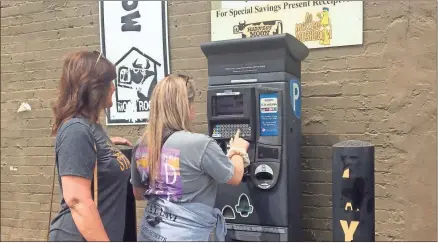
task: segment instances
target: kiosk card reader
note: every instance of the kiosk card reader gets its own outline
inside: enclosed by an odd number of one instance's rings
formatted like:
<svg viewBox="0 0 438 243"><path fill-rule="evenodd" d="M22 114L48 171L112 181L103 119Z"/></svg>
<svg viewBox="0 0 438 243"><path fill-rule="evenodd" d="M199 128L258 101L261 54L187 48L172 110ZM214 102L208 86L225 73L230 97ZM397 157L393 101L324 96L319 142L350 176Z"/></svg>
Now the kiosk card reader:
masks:
<svg viewBox="0 0 438 243"><path fill-rule="evenodd" d="M300 203L301 165L300 160L301 126L301 90L300 85L301 63L307 56L309 52L306 46L294 37L288 34L203 43L201 48L208 60L209 85L207 94L208 125L209 135L214 138L226 154L230 139L239 128L242 137L251 143L248 152L251 163L245 170L244 178L238 187L225 184L219 185L216 200L216 207L222 210L227 222L227 241L300 241Z"/></svg>

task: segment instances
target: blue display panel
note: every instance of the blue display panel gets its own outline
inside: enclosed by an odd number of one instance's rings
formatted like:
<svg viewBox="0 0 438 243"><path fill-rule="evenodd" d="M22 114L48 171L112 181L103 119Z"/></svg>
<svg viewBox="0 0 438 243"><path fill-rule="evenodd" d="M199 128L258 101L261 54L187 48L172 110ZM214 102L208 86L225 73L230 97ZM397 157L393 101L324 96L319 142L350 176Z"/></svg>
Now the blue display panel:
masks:
<svg viewBox="0 0 438 243"><path fill-rule="evenodd" d="M259 98L260 106L260 113L259 111L260 117L260 136L278 136L279 131L278 124L278 93L266 93L264 94L260 94Z"/></svg>

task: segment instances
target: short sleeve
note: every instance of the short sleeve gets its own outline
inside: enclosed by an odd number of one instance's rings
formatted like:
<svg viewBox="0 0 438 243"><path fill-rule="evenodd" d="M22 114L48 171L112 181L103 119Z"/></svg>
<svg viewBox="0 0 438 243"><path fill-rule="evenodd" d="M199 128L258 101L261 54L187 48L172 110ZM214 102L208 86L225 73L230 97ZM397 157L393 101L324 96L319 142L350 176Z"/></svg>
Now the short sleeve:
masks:
<svg viewBox="0 0 438 243"><path fill-rule="evenodd" d="M146 181L145 182L148 180L146 172L143 176L143 179L142 176L141 176L137 166L137 161L139 157L138 154L138 149L140 145L141 144L136 144L138 145L135 145L132 152L131 163L131 177L130 181L133 186L136 187L145 187L145 186L142 181L142 179Z"/></svg>
<svg viewBox="0 0 438 243"><path fill-rule="evenodd" d="M234 173L234 166L232 163L224 153L218 144L212 139L208 144L204 153L203 157L201 161L201 170L208 174L215 180L219 183L225 183L229 181L232 177Z"/></svg>
<svg viewBox="0 0 438 243"><path fill-rule="evenodd" d="M89 127L81 122L75 122L69 125L60 133L57 153L58 169L59 176L77 176L92 180L93 176L93 171L96 159L96 153L94 147L94 138Z"/></svg>

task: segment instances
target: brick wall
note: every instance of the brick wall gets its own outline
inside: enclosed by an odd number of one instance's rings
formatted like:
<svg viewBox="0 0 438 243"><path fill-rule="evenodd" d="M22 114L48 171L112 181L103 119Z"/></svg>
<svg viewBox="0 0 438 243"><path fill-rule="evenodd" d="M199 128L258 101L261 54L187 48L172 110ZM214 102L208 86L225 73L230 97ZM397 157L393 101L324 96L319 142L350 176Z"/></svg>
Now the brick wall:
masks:
<svg viewBox="0 0 438 243"><path fill-rule="evenodd" d="M364 46L312 50L303 67L303 130L304 144L302 149L303 189L302 227L306 240L331 241L331 145L345 139L357 139L369 141L376 145L376 228L378 241L436 240L436 52L436 0L423 1L364 1ZM51 113L50 104L55 97L62 57L69 52L81 49L99 50L99 23L97 2L75 1L1 1L1 240L44 240L47 232L54 157L53 140L50 136ZM207 64L198 44L210 40L210 2L170 1L169 6L169 28L172 72L185 72L195 77L199 92L207 89ZM124 136L134 141L143 131L143 127L112 127L107 129L111 136ZM198 119L197 131L206 133L206 111L205 96L201 95L197 100ZM28 102L32 107L32 112L16 113L21 102ZM59 207L58 189L56 185L53 207L55 214ZM142 215L141 204L137 214Z"/></svg>

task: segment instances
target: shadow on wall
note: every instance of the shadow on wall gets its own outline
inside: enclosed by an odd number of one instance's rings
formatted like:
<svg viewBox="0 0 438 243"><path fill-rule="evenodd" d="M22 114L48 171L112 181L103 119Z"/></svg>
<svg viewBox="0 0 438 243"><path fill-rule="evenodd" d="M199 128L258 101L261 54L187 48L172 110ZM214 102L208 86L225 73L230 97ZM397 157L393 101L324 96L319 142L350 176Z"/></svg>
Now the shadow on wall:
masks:
<svg viewBox="0 0 438 243"><path fill-rule="evenodd" d="M340 141L339 135L321 135L303 134L302 139L301 157L302 169L302 183L301 188L302 192L301 205L301 215L302 241L326 241L332 239L332 186L331 182L332 174L332 146Z"/></svg>

